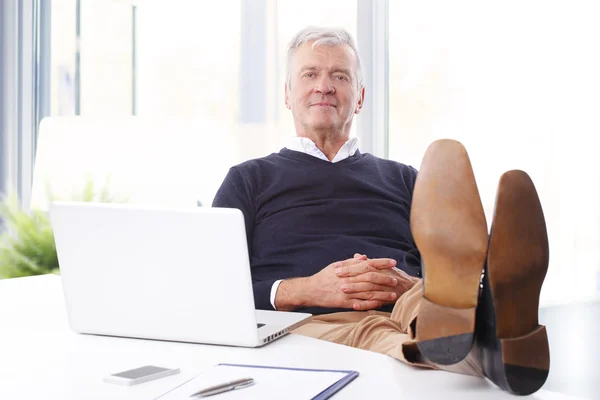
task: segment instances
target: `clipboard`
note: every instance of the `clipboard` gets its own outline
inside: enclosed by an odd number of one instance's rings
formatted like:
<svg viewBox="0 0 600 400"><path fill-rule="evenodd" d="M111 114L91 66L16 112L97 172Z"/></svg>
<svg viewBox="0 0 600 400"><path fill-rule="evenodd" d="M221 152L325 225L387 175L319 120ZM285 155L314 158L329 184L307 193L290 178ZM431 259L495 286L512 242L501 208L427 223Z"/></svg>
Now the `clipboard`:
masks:
<svg viewBox="0 0 600 400"><path fill-rule="evenodd" d="M230 364L224 363L217 365L253 368L259 368L274 369L298 371L317 372L327 372L344 373L346 375L325 389L316 396L310 400L323 400L328 399L359 376L359 372L348 370L337 370L315 369L294 368L284 367L263 366L238 364Z"/></svg>
<svg viewBox="0 0 600 400"><path fill-rule="evenodd" d="M231 399L249 399L253 398L268 399L292 398L306 400L306 399L321 400L328 399L359 376L358 371L342 370L314 369L238 364L221 363L187 381L158 397L157 400L189 400L191 394L216 383L221 383L235 377L248 376L256 379L256 384L244 389L230 391L217 395L224 400Z"/></svg>

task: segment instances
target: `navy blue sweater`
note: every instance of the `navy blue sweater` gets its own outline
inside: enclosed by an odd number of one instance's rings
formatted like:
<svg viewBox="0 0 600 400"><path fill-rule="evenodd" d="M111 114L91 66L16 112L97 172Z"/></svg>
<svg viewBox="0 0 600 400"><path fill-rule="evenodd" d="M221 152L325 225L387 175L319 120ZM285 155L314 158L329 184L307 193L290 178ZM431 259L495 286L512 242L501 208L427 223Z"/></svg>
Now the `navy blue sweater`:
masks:
<svg viewBox="0 0 600 400"><path fill-rule="evenodd" d="M280 279L311 276L331 263L351 258L356 253L366 254L370 258L391 258L397 260L397 267L414 276L420 276L419 255L412 237L409 225L410 208L417 171L409 166L358 152L343 161L332 163L301 152L284 149L263 158L251 160L231 168L213 202L214 207L238 208L244 214L256 308L271 310L270 293L273 283ZM349 310L312 307L298 310L318 314ZM390 311L394 305L388 305L381 310Z"/></svg>

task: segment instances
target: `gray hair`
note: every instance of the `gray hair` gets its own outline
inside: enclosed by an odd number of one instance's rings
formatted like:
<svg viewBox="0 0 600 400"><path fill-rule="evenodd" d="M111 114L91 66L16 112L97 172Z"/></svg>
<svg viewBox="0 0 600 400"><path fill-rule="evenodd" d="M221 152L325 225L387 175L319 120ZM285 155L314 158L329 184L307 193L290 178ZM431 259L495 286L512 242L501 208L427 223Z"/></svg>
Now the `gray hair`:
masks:
<svg viewBox="0 0 600 400"><path fill-rule="evenodd" d="M286 84L291 88L291 61L296 49L307 42L314 41L312 45L313 49L316 47L324 44L329 45L348 45L354 51L356 58L357 81L359 91L364 85L364 80L361 60L356 43L350 33L341 28L333 28L307 27L296 34L288 44L287 51Z"/></svg>

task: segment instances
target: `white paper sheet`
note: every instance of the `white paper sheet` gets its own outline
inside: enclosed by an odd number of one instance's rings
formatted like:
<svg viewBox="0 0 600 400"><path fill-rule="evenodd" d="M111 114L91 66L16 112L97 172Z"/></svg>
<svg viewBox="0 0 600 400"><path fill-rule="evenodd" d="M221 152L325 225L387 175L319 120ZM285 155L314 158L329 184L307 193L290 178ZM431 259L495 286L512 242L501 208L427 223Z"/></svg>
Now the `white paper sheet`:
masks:
<svg viewBox="0 0 600 400"><path fill-rule="evenodd" d="M210 386L241 378L250 377L255 380L255 384L249 387L222 393L214 396L214 400L251 399L272 399L305 400L313 398L343 377L348 374L340 372L292 370L280 369L258 368L218 365L207 371L200 374L191 380L157 398L161 400L193 400L190 396L195 393Z"/></svg>

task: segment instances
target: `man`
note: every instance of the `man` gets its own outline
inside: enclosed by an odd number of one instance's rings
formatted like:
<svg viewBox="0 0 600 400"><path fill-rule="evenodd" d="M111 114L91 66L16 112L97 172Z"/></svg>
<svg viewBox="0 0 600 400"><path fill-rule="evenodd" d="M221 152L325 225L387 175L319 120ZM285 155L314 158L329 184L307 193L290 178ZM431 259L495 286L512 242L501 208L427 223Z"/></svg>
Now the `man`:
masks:
<svg viewBox="0 0 600 400"><path fill-rule="evenodd" d="M447 140L435 142L427 151L419 174L410 166L360 153L350 131L354 115L360 112L365 96L360 58L352 37L345 31L310 28L299 32L289 43L285 101L293 116L297 137L280 152L232 167L216 196L212 206L240 208L245 217L256 308L311 312L316 315L311 322L295 332L390 355L411 364L485 376L504 389L519 394L533 393L544 383L550 366L545 329L537 324L537 301L547 267L548 251L544 218L533 185L525 173L511 170L500 181L492 234L488 239L486 220L467 153L459 142ZM485 266L486 272L480 296L480 279ZM516 319L517 305L522 311Z"/></svg>
<svg viewBox="0 0 600 400"><path fill-rule="evenodd" d="M363 310L379 308L387 304L389 312L399 296L416 282L415 277L420 274L416 248L409 229L409 211L416 172L414 168L358 152L356 139L349 138L353 115L360 112L364 97L360 59L348 35L341 30L332 34L318 30L305 30L298 35L288 53L288 74L285 94L286 104L294 116L297 137L288 148L264 158L250 161L232 168L215 198L214 206L239 208L244 212L254 283L254 293L257 309L299 310L320 314L350 309ZM354 263L354 252L379 256L379 260L367 261L364 257L358 263L366 272L352 280L358 287L343 288L335 271L336 262Z"/></svg>

